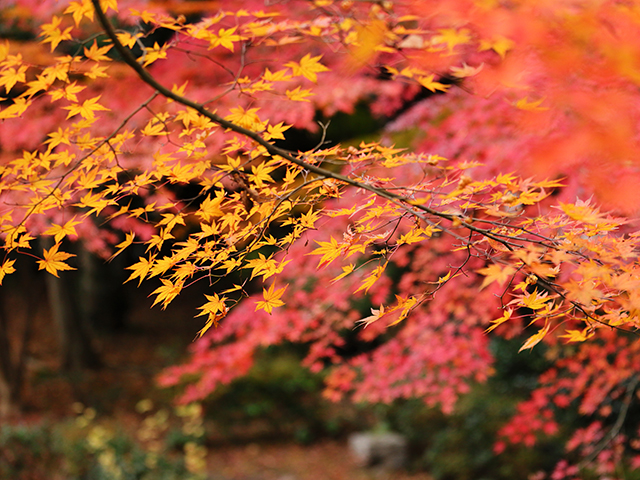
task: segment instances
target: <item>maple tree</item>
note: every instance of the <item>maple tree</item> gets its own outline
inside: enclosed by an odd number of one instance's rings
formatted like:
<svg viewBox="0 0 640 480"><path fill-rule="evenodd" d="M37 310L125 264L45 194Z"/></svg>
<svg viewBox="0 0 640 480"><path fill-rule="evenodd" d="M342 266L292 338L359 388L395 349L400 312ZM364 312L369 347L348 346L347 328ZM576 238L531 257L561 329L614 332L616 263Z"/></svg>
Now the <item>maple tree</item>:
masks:
<svg viewBox="0 0 640 480"><path fill-rule="evenodd" d="M4 245L0 281L14 273L17 255L35 257L38 268L55 276L74 267L64 239L82 237L87 247L110 259L134 248L142 254L129 268L131 282L159 278L153 301L164 308L192 283L205 281L212 287L197 315L206 317L187 363L165 371L159 382L172 386L191 373L198 379L186 387L184 401L200 399L248 371L259 348L292 340L309 346L305 364L314 371L326 371L327 397L382 402L415 396L451 412L459 395L491 374L490 337L528 333L521 350L547 345L555 367L540 378L540 386L503 431L504 443L531 444L557 430L556 411L574 404L591 422L570 441L568 455L577 462L558 465L554 478L570 477L585 467L607 477L623 464L637 468L639 431L620 432L637 387L638 237L633 220L639 204L637 153L640 7L637 2L531 2L453 1L361 2L320 0L279 5L79 0L62 5L20 0L3 12L13 21L35 20L43 50L23 51L16 41L0 44L1 130L0 224ZM327 143L325 119L363 105L385 125L380 138L351 145ZM377 348L354 356L343 355L346 331ZM299 148L293 143L299 131L318 133L318 144ZM242 279L229 288L215 285L236 271ZM33 242L39 236L53 237L53 245L42 249ZM247 300L250 282L259 279L265 286Z"/></svg>

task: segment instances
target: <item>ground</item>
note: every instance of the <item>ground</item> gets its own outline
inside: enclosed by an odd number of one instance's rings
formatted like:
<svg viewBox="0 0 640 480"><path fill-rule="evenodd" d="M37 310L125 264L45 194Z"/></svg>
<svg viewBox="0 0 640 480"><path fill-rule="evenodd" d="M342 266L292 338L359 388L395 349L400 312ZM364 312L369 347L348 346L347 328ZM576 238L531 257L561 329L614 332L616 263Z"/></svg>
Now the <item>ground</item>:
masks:
<svg viewBox="0 0 640 480"><path fill-rule="evenodd" d="M96 409L99 414L113 416L122 424L135 424L134 407L139 400L150 397L159 404L172 402L170 392L160 390L154 384L154 377L162 368L178 360L184 353L202 323L201 318L194 319L196 303L200 294L197 289L176 299L166 310L149 308L152 302L148 295L154 287L150 285L128 291L132 299L125 329L121 332L99 335L97 342L105 367L100 370L61 375L57 367L57 340L46 306L39 308L29 349L28 377L21 421L37 422L44 420L51 422L67 419L74 415L73 404L78 402ZM207 462L211 480L361 480L378 479L401 480L428 480L432 478L425 473L383 472L361 468L348 451L346 438L321 440L304 446L292 440L286 441L250 439L232 443L217 437L209 447ZM22 301L14 299L14 308L19 308Z"/></svg>

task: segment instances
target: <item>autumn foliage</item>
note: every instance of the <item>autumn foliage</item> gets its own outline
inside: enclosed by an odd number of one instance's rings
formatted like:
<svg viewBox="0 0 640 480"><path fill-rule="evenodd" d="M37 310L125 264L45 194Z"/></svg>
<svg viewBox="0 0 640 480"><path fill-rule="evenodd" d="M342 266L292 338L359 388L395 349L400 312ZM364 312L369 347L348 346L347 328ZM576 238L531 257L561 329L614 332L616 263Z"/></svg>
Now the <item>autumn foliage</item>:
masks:
<svg viewBox="0 0 640 480"><path fill-rule="evenodd" d="M204 324L185 364L166 370L159 383L172 386L189 377L182 400L197 400L248 372L259 348L292 341L308 346L305 366L326 373L326 396L374 402L417 397L450 413L460 395L492 375L491 337L523 337L521 349L544 348L554 365L503 431L496 452L521 442L529 446L559 430L556 417L563 409L576 408L586 421L567 446L567 462L558 466L552 478L572 478L585 468L604 478L640 464L638 425L623 424L636 395L640 357L636 335L640 305L636 217L640 200L637 154L640 69L640 4L633 2L448 1L364 2L322 0L265 5L256 2L148 2L141 0L81 0L63 4L20 0L2 12L8 22L33 24L43 50L26 50L16 41L0 43L1 129L0 228L4 244L0 280L13 273L17 255L33 256L39 268L53 275L75 268L64 239L78 239L108 259L132 250L137 258L128 268L131 282L159 279L153 302L165 307L195 281L211 285L198 312ZM380 126L379 135L349 144L333 143L326 120L340 112L351 114L363 105ZM348 341L376 347L346 356ZM317 135L314 145L295 143L304 132ZM53 236L53 246L44 249L35 242L38 236Z"/></svg>

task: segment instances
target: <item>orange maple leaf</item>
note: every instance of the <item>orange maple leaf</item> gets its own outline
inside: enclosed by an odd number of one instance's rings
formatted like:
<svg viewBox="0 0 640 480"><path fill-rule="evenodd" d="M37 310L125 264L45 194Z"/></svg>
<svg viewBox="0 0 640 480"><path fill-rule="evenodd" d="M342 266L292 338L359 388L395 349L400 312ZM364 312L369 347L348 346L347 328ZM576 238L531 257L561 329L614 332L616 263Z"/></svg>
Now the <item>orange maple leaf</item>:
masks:
<svg viewBox="0 0 640 480"><path fill-rule="evenodd" d="M302 76L317 84L317 77L316 73L330 70L319 62L320 56L312 57L309 53L301 59L299 63L293 62L289 62L284 65L291 68L293 72L293 76Z"/></svg>
<svg viewBox="0 0 640 480"><path fill-rule="evenodd" d="M288 286L288 285L277 290L275 290L275 283L272 283L268 290L263 288L263 295L264 301L258 301L256 305L255 311L259 310L261 309L270 314L272 313L272 309L281 306L285 304L280 298Z"/></svg>
<svg viewBox="0 0 640 480"><path fill-rule="evenodd" d="M160 302L163 303L162 307L163 311L167 306L181 291L183 287L183 282L179 281L174 284L170 280L164 279L160 279L163 285L159 287L151 293L156 295L156 299L154 301L152 305L153 306Z"/></svg>
<svg viewBox="0 0 640 480"><path fill-rule="evenodd" d="M523 345L519 350L519 352L526 349L531 349L536 345L545 337L548 332L550 328L550 324L548 323L534 335L529 338Z"/></svg>
<svg viewBox="0 0 640 480"><path fill-rule="evenodd" d="M210 301L197 309L203 310L196 317L205 315L209 316L203 328L197 332L196 339L202 337L211 326L217 327L220 320L227 314L229 310L225 303L226 297L220 298L216 292L213 296L205 295L205 297Z"/></svg>
<svg viewBox="0 0 640 480"><path fill-rule="evenodd" d="M57 243L48 250L45 249L43 254L44 258L43 260L38 260L39 270L45 269L48 272L57 277L59 277L57 271L72 270L76 269L63 262L74 255L66 252L59 252L60 243Z"/></svg>
<svg viewBox="0 0 640 480"><path fill-rule="evenodd" d="M2 282L5 276L9 274L13 273L16 271L13 265L15 262L15 260L5 260L1 267L0 268L0 285L2 285Z"/></svg>

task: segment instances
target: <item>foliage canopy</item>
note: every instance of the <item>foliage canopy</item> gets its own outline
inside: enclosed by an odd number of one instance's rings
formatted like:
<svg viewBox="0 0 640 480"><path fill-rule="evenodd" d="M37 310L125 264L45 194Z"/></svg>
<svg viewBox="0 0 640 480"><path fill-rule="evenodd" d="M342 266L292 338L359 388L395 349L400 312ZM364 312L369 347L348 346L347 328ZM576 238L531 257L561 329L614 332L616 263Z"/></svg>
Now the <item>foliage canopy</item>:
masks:
<svg viewBox="0 0 640 480"><path fill-rule="evenodd" d="M623 420L636 390L639 361L635 336L639 320L638 234L633 224L639 203L637 158L640 67L640 6L636 1L502 2L480 0L377 2L319 0L278 4L83 0L66 3L18 1L2 11L5 24L33 30L43 48L30 48L12 40L0 45L1 128L0 225L4 249L0 279L15 272L16 255L36 257L38 268L56 276L74 267L64 239L82 238L87 247L109 258L135 250L129 281L160 278L153 303L165 307L193 282L209 282L212 290L199 309L205 321L188 363L166 371L160 382L175 385L187 373L199 378L185 390L185 400L201 398L247 371L257 348L291 340L309 345L306 366L327 372L327 396L384 402L415 395L450 412L459 394L492 373L487 333L514 336L529 326L521 351L546 343L555 365L504 431L505 440L533 445L538 435L556 432L555 411L575 403L593 422L567 446L584 468L597 458L604 476L619 467L623 450L638 441L638 431L622 436L614 412ZM351 145L330 142L328 125L316 120L354 111L363 104L383 126L380 136ZM255 278L265 283L261 293L239 304ZM295 144L301 130L318 134L315 145ZM350 356L348 335L372 349ZM220 290L215 284L239 271L235 285ZM38 236L53 236L53 246L43 249L34 242ZM559 466L556 474L571 476L577 467Z"/></svg>

